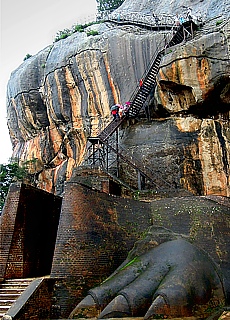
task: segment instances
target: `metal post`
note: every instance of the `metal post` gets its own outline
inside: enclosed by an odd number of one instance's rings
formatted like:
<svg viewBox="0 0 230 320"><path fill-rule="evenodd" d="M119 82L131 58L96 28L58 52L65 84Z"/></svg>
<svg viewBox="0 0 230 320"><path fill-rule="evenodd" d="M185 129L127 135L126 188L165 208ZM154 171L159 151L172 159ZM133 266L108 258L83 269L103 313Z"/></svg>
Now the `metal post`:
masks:
<svg viewBox="0 0 230 320"><path fill-rule="evenodd" d="M138 190L141 190L142 188L141 178L141 174L139 170L137 172L138 178L137 176L138 180Z"/></svg>
<svg viewBox="0 0 230 320"><path fill-rule="evenodd" d="M109 151L109 147L107 143L106 148L106 169L108 172L109 166L109 155L108 157Z"/></svg>
<svg viewBox="0 0 230 320"><path fill-rule="evenodd" d="M145 185L146 179L145 181L145 176L141 174L141 173L137 168L138 182L138 190L143 190L145 189Z"/></svg>
<svg viewBox="0 0 230 320"><path fill-rule="evenodd" d="M142 184L142 189L145 189L145 183L146 181L145 176L142 175L142 182L141 180Z"/></svg>
<svg viewBox="0 0 230 320"><path fill-rule="evenodd" d="M116 159L117 165L117 177L119 177L119 144L118 146L119 141L118 128L116 131L116 147L117 161Z"/></svg>
<svg viewBox="0 0 230 320"><path fill-rule="evenodd" d="M93 143L92 147L93 145L93 165L95 165L95 144Z"/></svg>
<svg viewBox="0 0 230 320"><path fill-rule="evenodd" d="M101 156L101 164L103 168L106 168L106 161L107 151L106 153L107 149L107 145L106 147L105 144L102 144L101 149L102 149Z"/></svg>
<svg viewBox="0 0 230 320"><path fill-rule="evenodd" d="M191 30L192 40L193 38L193 29L192 20L191 22Z"/></svg>

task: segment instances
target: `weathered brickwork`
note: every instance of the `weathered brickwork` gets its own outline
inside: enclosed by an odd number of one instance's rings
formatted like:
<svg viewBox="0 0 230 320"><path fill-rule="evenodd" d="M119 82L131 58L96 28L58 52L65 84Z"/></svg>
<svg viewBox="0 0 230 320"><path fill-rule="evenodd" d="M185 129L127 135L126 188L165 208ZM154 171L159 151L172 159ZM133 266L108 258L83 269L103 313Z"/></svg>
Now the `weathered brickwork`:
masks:
<svg viewBox="0 0 230 320"><path fill-rule="evenodd" d="M1 249L3 253L1 256L1 278L14 278L35 277L48 274L50 273L58 225L61 206L61 198L41 190L23 184L11 185L11 187L2 216L1 229Z"/></svg>
<svg viewBox="0 0 230 320"><path fill-rule="evenodd" d="M157 200L148 202L131 200L93 190L73 182L66 183L60 220L51 275L53 277L62 277L66 279L56 290L58 304L60 308L62 317L67 317L69 313L76 305L86 293L88 289L93 287L110 274L124 259L136 240L140 238L149 226L163 226L177 233L184 234L209 253L217 263L221 265L223 271L229 269L228 265L230 248L230 232L229 228L230 210L228 206L224 206L203 197L186 197ZM62 293L68 291L68 299L61 299ZM214 234L211 240L212 230ZM219 248L222 253L218 252ZM227 269L223 266L227 265Z"/></svg>
<svg viewBox="0 0 230 320"><path fill-rule="evenodd" d="M117 266L121 264L126 257L128 252L140 235L148 226L150 222L150 205L146 202L141 202L109 195L98 191L94 191L75 182L66 183L62 207L51 275L51 277L66 277L67 279L56 291L58 292L67 290L69 294L68 305L62 301L61 308L63 312L61 316L66 317L70 313L78 301L83 297L87 290L107 277Z"/></svg>
<svg viewBox="0 0 230 320"><path fill-rule="evenodd" d="M15 222L20 195L20 185L12 184L10 187L7 198L5 204L3 212L1 216L0 235L0 278L3 280L5 276L5 272L9 254L10 249L12 242L13 235L15 227Z"/></svg>
<svg viewBox="0 0 230 320"><path fill-rule="evenodd" d="M54 301L53 298L53 294L56 280L47 278L42 280L41 284L37 285L36 289L28 298L26 293L20 297L20 303L22 303L22 307L20 308L18 312L14 313L14 310L11 309L11 312L7 313L15 320L31 320L54 319L58 318L56 313L53 313L53 305ZM30 294L30 292L27 293Z"/></svg>
<svg viewBox="0 0 230 320"><path fill-rule="evenodd" d="M104 276L113 270L115 266L122 262L128 252L131 248L141 230L145 230L149 222L150 212L148 203L141 203L137 201L108 195L82 186L76 183L69 182L66 185L62 208L52 270L52 276L64 276L69 275L74 276L85 275ZM142 220L142 225L138 225L137 220ZM132 219L136 214L136 218L132 226ZM139 216L138 211L142 212ZM95 258L97 262L95 265Z"/></svg>
<svg viewBox="0 0 230 320"><path fill-rule="evenodd" d="M72 174L71 181L74 182L81 184L90 188L94 190L96 190L109 194L111 194L119 196L122 194L122 189L121 185L112 180L112 178L108 176L108 175L102 168L93 166L82 166L74 169Z"/></svg>
<svg viewBox="0 0 230 320"><path fill-rule="evenodd" d="M162 226L180 234L184 234L209 253L221 267L227 278L229 278L230 227L230 207L223 203L222 198L210 199L203 197L191 197L171 198L152 201L139 201L125 198L94 190L89 186L84 186L74 181L66 183L60 218L58 212L61 205L61 199L45 192L23 185L16 185L12 186L7 200L2 218L2 230L7 232L1 232L1 248L6 250L1 257L1 270L5 271L3 264L7 261L5 277L35 276L48 274L52 263L51 276L46 288L28 301L23 314L18 319L31 319L31 313L35 319L43 319L47 316L51 319L66 318L77 304L86 294L88 290L98 284L114 271L116 267L122 263L136 240L140 239L149 226ZM54 245L54 240L56 236L58 220L59 224L54 253L51 249ZM44 303L43 314L38 312L38 304L40 308Z"/></svg>

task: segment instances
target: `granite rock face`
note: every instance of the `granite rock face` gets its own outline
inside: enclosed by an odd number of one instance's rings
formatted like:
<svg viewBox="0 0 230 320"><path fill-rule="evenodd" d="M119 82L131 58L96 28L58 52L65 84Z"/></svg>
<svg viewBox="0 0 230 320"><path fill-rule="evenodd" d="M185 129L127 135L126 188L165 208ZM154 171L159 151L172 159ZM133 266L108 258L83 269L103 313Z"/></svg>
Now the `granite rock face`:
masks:
<svg viewBox="0 0 230 320"><path fill-rule="evenodd" d="M136 28L128 32L122 29L111 28L103 25L103 32L100 36L89 37L85 34L78 33L45 49L23 63L11 76L8 87L8 122L11 138L14 148L13 157L19 157L22 161L37 158L36 166L34 170L38 172L38 185L48 191L57 191L59 184L70 177L73 167L81 163L85 154L87 137L96 135L111 121L110 106L115 103L127 101L135 88L153 53L159 40L162 36L155 33L150 34Z"/></svg>
<svg viewBox="0 0 230 320"><path fill-rule="evenodd" d="M229 79L230 70L229 49L229 22L220 28L200 36L201 32L192 40L182 45L178 45L170 49L163 58L158 78L158 83L155 94L155 105L153 106L155 117L159 119L146 124L132 126L124 137L123 142L129 152L154 170L162 172L164 179L176 186L183 185L194 194L216 194L229 196L229 106L230 102ZM169 116L163 119L164 114Z"/></svg>
<svg viewBox="0 0 230 320"><path fill-rule="evenodd" d="M22 161L37 159L31 166L31 171L35 176L35 186L60 195L63 189L63 183L70 178L74 167L81 164L86 153L87 137L96 135L111 121L110 106L115 103L122 103L129 100L159 43L166 35L166 31L151 31L131 25L119 26L107 22L89 28L98 30L99 35L89 37L85 32L77 33L46 48L20 65L11 75L8 85L8 125L13 146L13 157L17 157ZM229 195L229 108L230 104L229 23L226 23L229 5L227 1L180 1L180 7L177 1L155 3L156 1L132 1L126 0L117 12L127 13L137 11L146 14L154 9L156 13L167 12L175 15L179 8L185 10L189 5L196 14L199 8L204 17L209 18L222 14L220 18L206 24L191 41L168 50L162 60L154 98L149 103L153 121L129 127L125 132L123 143L127 149L132 148L137 155L145 153L144 162L154 170L160 160L162 169L168 180L175 184L180 184L196 194L212 194ZM157 133L164 130L165 124L168 128L167 138L161 146L161 155L155 146L161 142L161 135ZM151 135L146 139L146 128Z"/></svg>
<svg viewBox="0 0 230 320"><path fill-rule="evenodd" d="M200 12L205 19L209 19L217 16L221 14L226 15L224 16L229 16L229 2L226 0L221 1L215 0L182 0L184 1L176 0L169 0L171 1L164 0L160 1L154 0L139 0L135 1L127 0L116 10L121 13L128 12L143 12L144 14L148 14L154 12L157 14L167 13L165 14L179 13L179 14L183 12L189 8L191 8L194 14Z"/></svg>

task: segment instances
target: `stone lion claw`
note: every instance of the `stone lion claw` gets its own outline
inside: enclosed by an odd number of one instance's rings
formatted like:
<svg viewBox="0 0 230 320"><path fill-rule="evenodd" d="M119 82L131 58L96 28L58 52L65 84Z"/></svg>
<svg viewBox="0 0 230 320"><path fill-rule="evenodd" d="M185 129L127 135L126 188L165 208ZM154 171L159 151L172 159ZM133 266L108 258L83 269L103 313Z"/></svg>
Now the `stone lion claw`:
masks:
<svg viewBox="0 0 230 320"><path fill-rule="evenodd" d="M221 271L212 259L203 251L183 238L165 242L139 255L133 256L129 255L125 262L107 279L99 286L89 291L87 296L78 304L71 314L69 318L77 318L79 314L84 314L85 317L97 317L100 319L142 316L145 320L157 317L167 317L167 318L192 316L209 315L211 311L221 306L225 303L225 293Z"/></svg>

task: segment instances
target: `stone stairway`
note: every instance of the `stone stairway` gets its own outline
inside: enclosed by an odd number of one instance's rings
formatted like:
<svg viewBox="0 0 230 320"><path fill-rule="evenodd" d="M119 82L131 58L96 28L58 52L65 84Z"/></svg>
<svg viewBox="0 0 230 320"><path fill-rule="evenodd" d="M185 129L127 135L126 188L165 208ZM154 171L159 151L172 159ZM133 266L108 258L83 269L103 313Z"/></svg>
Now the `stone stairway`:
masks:
<svg viewBox="0 0 230 320"><path fill-rule="evenodd" d="M28 279L9 279L4 281L0 286L0 320L3 316L9 309L12 305L19 297L22 293L34 279L30 279L26 278Z"/></svg>

